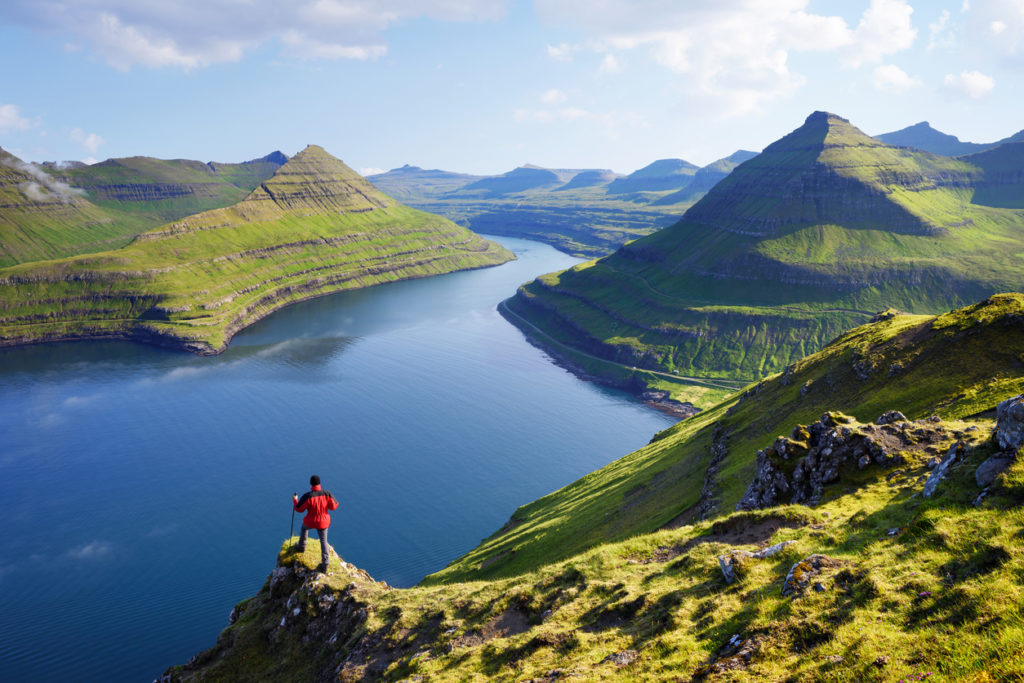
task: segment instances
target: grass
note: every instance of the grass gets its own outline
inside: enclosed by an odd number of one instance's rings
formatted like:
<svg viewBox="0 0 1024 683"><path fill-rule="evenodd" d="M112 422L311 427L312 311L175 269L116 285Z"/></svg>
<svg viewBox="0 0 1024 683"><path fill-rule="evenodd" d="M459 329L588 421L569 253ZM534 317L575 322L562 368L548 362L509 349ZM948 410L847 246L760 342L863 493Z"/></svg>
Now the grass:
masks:
<svg viewBox="0 0 1024 683"><path fill-rule="evenodd" d="M241 201L264 180L273 175L281 163L264 159L238 164L209 164L185 160L162 160L145 157L109 160L80 168L46 171L53 180L70 186L62 199L50 194L44 199L32 199L25 188L35 180L26 173L20 160L0 150L0 200L5 208L0 214L0 267L32 261L61 258L78 254L100 252L124 246L139 233L198 212L227 206Z"/></svg>
<svg viewBox="0 0 1024 683"><path fill-rule="evenodd" d="M708 673L707 680L852 681L896 681L924 675L931 681L1017 680L1024 675L1024 560L1023 461L1002 476L989 503L972 507L972 470L988 452L983 444L974 448L934 499L923 500L913 476L887 481L879 472L813 510L787 508L728 516L612 543L507 579L390 590L339 566L327 577L293 582L289 591L272 597L268 586L243 605L242 618L222 634L218 646L199 656L199 667L177 668L175 680L234 680L245 675L278 680L309 680L334 671L343 680L402 680L515 681L570 676L586 680L655 681L698 678L710 662L721 662L734 636L752 645L751 658L723 674ZM812 554L825 554L837 564L813 579L823 586L791 598L780 595L784 577L793 565ZM738 583L726 584L718 568L719 554L783 541L794 542L773 558L748 562ZM282 553L279 564L308 570L319 560ZM635 662L621 667L607 657L628 650L636 651ZM740 543L736 531L756 527L764 530ZM365 610L366 618L355 623L343 616L348 611ZM349 607L332 611L326 597Z"/></svg>
<svg viewBox="0 0 1024 683"><path fill-rule="evenodd" d="M99 337L129 338L181 347L201 353L220 352L239 329L289 303L346 289L500 263L513 258L509 252L442 218L402 206L372 188L365 180L320 148L311 147L295 157L236 206L198 214L137 236L129 245L118 250L14 266L0 270L0 344L8 345L41 341Z"/></svg>

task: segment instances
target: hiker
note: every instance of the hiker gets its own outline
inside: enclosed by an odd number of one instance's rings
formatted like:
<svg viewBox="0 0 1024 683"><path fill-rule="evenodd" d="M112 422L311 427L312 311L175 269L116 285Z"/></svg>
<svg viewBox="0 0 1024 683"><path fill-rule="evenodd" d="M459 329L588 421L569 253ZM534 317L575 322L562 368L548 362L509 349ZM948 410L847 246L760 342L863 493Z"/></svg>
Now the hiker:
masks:
<svg viewBox="0 0 1024 683"><path fill-rule="evenodd" d="M320 483L320 479L316 474L310 477L311 490L303 495L300 500L297 495L293 495L293 506L295 511L307 513L303 520L297 550L303 553L309 530L315 529L320 539L322 560L317 570L323 573L327 572L329 562L328 529L331 521L329 512L338 508L339 504L330 492L322 489Z"/></svg>

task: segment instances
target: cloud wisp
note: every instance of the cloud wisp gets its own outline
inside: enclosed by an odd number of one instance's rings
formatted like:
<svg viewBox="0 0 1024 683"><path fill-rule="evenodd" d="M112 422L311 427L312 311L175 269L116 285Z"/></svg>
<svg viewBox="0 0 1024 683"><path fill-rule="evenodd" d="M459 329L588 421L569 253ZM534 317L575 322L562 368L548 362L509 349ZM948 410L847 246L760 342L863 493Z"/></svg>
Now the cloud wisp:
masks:
<svg viewBox="0 0 1024 683"><path fill-rule="evenodd" d="M23 195L32 201L41 202L55 202L70 203L86 195L83 190L73 187L52 177L37 165L22 161L14 157L0 156L0 164L13 169L29 177L18 186Z"/></svg>
<svg viewBox="0 0 1024 683"><path fill-rule="evenodd" d="M503 16L509 0L300 0L285 3L274 0L180 0L174 3L142 2L135 0L52 0L42 3L32 0L8 0L0 5L0 18L39 30L67 32L82 42L90 45L110 66L125 72L136 66L194 69L217 63L239 61L247 51L275 42L286 57L301 59L376 59L387 52L382 32L395 22L418 17L450 21L494 20Z"/></svg>

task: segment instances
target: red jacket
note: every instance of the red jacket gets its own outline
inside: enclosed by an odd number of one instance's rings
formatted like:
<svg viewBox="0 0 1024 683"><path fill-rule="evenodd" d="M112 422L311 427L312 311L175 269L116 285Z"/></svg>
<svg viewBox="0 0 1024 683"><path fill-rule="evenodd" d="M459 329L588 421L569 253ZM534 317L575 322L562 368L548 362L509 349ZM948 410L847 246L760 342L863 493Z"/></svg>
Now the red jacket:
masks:
<svg viewBox="0 0 1024 683"><path fill-rule="evenodd" d="M306 527L312 529L328 529L331 521L329 512L338 508L339 504L329 491L322 490L320 485L313 485L310 492L303 495L294 505L294 509L299 512L308 512L302 522Z"/></svg>

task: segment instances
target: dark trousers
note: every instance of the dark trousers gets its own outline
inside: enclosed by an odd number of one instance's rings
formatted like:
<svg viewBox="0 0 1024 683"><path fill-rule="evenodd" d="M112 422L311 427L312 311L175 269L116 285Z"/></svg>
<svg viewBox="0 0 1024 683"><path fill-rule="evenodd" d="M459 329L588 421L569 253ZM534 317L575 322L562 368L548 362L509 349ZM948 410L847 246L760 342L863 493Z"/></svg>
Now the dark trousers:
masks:
<svg viewBox="0 0 1024 683"><path fill-rule="evenodd" d="M328 535L328 529L316 529L320 541L321 547L322 562L326 565L329 561L329 548L327 539ZM311 530L303 524L301 528L299 540L299 547L304 549L308 533Z"/></svg>

